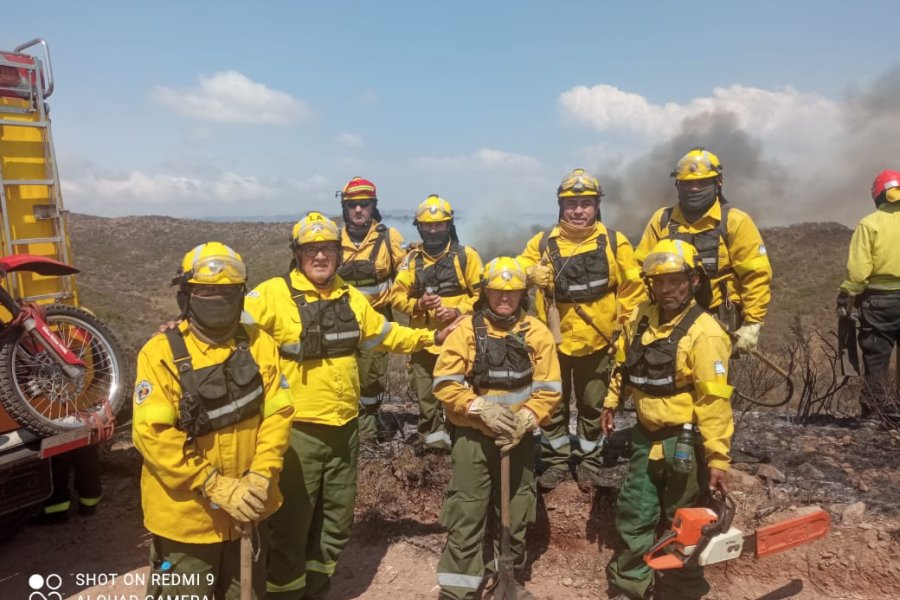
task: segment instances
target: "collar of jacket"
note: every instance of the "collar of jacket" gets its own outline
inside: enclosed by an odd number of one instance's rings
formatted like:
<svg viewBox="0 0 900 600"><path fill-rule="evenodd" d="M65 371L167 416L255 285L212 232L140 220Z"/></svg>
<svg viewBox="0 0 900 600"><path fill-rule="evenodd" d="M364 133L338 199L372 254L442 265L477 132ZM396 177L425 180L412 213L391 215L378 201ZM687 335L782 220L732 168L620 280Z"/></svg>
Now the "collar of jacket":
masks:
<svg viewBox="0 0 900 600"><path fill-rule="evenodd" d="M357 245L350 236L346 224L345 224L342 232L341 241L343 250L358 251L373 243L377 236L375 230L379 223L372 218L369 229L362 241Z"/></svg>
<svg viewBox="0 0 900 600"><path fill-rule="evenodd" d="M526 334L530 328L528 321L528 316L526 312L520 310L518 320L508 329L504 329L494 325L490 320L485 317L485 323L487 327L487 332L495 337L503 337L510 334Z"/></svg>
<svg viewBox="0 0 900 600"><path fill-rule="evenodd" d="M680 204L676 203L673 209L671 217L672 220L688 228L690 233L696 233L717 227L722 217L721 201L717 198L708 211L693 223L689 223L687 219L682 212Z"/></svg>
<svg viewBox="0 0 900 600"><path fill-rule="evenodd" d="M649 320L647 332L651 335L653 339L659 339L668 337L685 316L692 306L696 305L696 300L692 299L681 312L668 322L660 324L660 316L661 312L658 304L649 305Z"/></svg>
<svg viewBox="0 0 900 600"><path fill-rule="evenodd" d="M178 324L178 329L181 331L185 338L190 338L202 355L207 355L213 348L220 347L228 347L230 348L236 346L232 343L233 339L225 344L211 344L200 337L194 334L190 327L189 321L185 319Z"/></svg>
<svg viewBox="0 0 900 600"><path fill-rule="evenodd" d="M333 277L330 287L326 290L321 290L314 285L299 269L295 268L290 272L291 282L292 286L297 290L305 293L314 295L322 299L330 299L337 298L346 293L348 286L341 277L336 274Z"/></svg>
<svg viewBox="0 0 900 600"><path fill-rule="evenodd" d="M589 227L577 229L578 235L573 236L570 232L573 228L569 225L569 231L564 231L561 222L554 226L550 232L549 237L556 237L574 243L581 243L595 239L601 234L605 234L607 230L604 224L598 221Z"/></svg>

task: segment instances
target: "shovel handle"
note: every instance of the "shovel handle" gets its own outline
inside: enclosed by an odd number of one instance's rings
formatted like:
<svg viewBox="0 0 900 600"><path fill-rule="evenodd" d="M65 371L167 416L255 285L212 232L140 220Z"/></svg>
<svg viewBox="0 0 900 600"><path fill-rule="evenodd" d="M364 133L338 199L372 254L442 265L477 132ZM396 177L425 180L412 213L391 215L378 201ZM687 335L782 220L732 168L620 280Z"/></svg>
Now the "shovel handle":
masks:
<svg viewBox="0 0 900 600"><path fill-rule="evenodd" d="M789 379L789 374L782 368L780 366L757 350L751 350L750 354L765 364L779 375L785 379Z"/></svg>
<svg viewBox="0 0 900 600"><path fill-rule="evenodd" d="M252 578L253 558L252 539L253 525L250 523L241 523L240 553L240 600L252 600Z"/></svg>

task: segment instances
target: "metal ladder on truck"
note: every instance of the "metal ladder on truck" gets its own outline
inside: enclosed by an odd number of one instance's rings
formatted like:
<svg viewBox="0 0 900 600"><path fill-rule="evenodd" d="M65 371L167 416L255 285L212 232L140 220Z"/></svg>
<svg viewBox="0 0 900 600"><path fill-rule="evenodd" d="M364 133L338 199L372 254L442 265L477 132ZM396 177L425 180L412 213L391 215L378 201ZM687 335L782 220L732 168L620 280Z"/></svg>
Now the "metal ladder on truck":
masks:
<svg viewBox="0 0 900 600"><path fill-rule="evenodd" d="M48 44L42 39L35 39L18 46L13 52L0 52L0 218L2 222L0 233L0 250L4 255L29 254L51 258L70 264L71 252L67 227L67 214L64 210L50 124L49 109L46 100L53 92L54 84ZM12 295L26 301L42 303L60 302L77 306L77 290L74 276L46 277L31 272L9 273L5 284ZM44 60L23 51L36 46L42 47Z"/></svg>

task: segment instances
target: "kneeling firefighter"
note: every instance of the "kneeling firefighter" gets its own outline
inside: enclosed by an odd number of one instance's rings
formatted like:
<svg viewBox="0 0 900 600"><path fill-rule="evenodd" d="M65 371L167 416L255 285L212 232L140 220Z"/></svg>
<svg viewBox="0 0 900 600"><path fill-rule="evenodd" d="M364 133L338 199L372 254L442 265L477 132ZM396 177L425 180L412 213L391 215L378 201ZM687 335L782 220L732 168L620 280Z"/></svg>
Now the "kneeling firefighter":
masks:
<svg viewBox="0 0 900 600"><path fill-rule="evenodd" d="M336 274L340 258L340 234L337 225L319 212L311 212L294 226L290 243L294 261L290 272L260 283L245 299L245 319L273 335L280 349L282 369L293 390L295 415L281 483L284 505L272 518L272 527L267 588L269 599L325 598L339 556L349 539L356 494L360 384L357 359L359 348L409 353L441 343L449 332L406 328L390 322L374 310L364 295Z"/></svg>
<svg viewBox="0 0 900 600"><path fill-rule="evenodd" d="M516 259L501 257L488 263L483 273L481 297L475 306L474 315L463 320L458 329L447 339L434 369L434 393L443 404L453 427L453 471L440 522L448 529L448 538L438 566L438 580L441 587L440 598L474 598L485 577L485 571L496 568L482 554L488 512L499 515L500 451L510 453L510 550L516 568L525 565L525 526L534 520L536 497L534 471L534 431L538 424L548 421L551 412L560 400L562 388L559 364L553 337L545 325L527 313L526 274ZM500 555L496 543L493 549L494 558Z"/></svg>
<svg viewBox="0 0 900 600"><path fill-rule="evenodd" d="M175 327L150 339L139 353L133 404L133 440L142 457L141 493L145 527L151 532L151 578L147 596L238 598L240 593L240 533L236 525L258 524L254 538L257 559L253 566L254 598L265 596L267 518L283 501L277 482L288 442L293 411L290 391L281 373L277 345L267 333L242 327L240 321L247 272L239 254L217 241L195 247L183 257L180 275L172 282L180 287L177 296L183 320ZM158 581L188 582L162 585Z"/></svg>
<svg viewBox="0 0 900 600"><path fill-rule="evenodd" d="M632 452L626 477L618 496L615 525L623 544L606 569L610 586L622 598L645 598L653 581L653 574L642 558L654 543L657 526L669 527L676 509L694 504L707 489L725 492L725 473L730 464L729 451L734 428L730 398L732 389L727 382L731 346L729 336L705 309L712 292L695 248L686 242L668 239L660 241L643 261L642 275L650 293L650 301L640 305L626 325L616 356L616 367L604 405L601 421L605 434L612 435L614 411L629 395L635 404L638 422L631 435ZM700 566L689 566L659 573L656 585L657 597L669 599L700 599L709 589Z"/></svg>

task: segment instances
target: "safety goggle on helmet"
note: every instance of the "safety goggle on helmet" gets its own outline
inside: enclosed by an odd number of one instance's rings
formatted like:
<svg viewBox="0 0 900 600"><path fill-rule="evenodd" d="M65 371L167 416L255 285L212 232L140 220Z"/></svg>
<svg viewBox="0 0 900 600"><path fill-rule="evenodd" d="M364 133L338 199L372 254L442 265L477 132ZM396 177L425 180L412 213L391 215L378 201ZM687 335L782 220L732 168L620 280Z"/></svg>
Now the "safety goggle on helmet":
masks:
<svg viewBox="0 0 900 600"><path fill-rule="evenodd" d="M485 267L483 272L482 281L485 288L490 290L507 291L525 290L527 286L525 271L516 259L509 257L499 257L490 261Z"/></svg>
<svg viewBox="0 0 900 600"><path fill-rule="evenodd" d="M674 273L689 273L699 268L698 254L694 246L686 242L679 240L663 239L657 244L644 260L642 265L641 276L645 278Z"/></svg>
<svg viewBox="0 0 900 600"><path fill-rule="evenodd" d="M219 242L209 242L197 246L185 254L182 261L181 272L173 283L227 285L244 284L247 280L246 267L240 255L229 247Z"/></svg>

